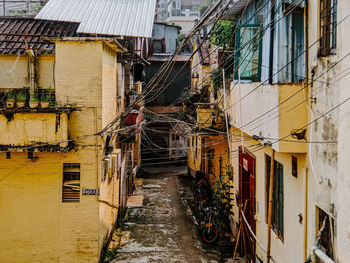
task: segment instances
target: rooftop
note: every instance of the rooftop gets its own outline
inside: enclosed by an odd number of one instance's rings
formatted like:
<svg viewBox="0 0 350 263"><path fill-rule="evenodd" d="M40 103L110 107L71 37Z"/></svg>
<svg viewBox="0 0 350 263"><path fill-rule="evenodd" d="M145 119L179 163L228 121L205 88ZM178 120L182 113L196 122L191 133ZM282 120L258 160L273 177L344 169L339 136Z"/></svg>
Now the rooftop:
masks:
<svg viewBox="0 0 350 263"><path fill-rule="evenodd" d="M73 22L80 23L77 29L77 33L95 34L112 35L138 37L146 37L150 38L152 34L156 0L96 0L92 1L82 0L50 0L39 13L36 17L36 19L41 19L58 21Z"/></svg>
<svg viewBox="0 0 350 263"><path fill-rule="evenodd" d="M36 20L33 18L3 17L5 18L0 18L0 54L25 54L27 48L34 48L38 50L38 54L54 54L55 44L41 39L43 37L74 37L85 36L76 32L76 31L80 23L66 22L57 22L42 20Z"/></svg>

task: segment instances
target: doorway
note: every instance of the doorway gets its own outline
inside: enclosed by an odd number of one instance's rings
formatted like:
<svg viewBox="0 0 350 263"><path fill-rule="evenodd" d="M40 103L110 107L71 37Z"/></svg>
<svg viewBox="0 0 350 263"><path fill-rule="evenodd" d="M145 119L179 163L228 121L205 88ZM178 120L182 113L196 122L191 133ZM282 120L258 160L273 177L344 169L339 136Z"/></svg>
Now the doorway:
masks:
<svg viewBox="0 0 350 263"><path fill-rule="evenodd" d="M239 147L239 202L242 206L242 210L246 202L246 206L244 214L254 234L256 234L256 224L255 220L256 208L256 161L255 156L245 149L242 152L242 147ZM247 254L248 257L254 261L255 257L255 240L245 224L244 225L244 235L243 246L241 246L241 251L242 255ZM240 219L243 220L243 218Z"/></svg>

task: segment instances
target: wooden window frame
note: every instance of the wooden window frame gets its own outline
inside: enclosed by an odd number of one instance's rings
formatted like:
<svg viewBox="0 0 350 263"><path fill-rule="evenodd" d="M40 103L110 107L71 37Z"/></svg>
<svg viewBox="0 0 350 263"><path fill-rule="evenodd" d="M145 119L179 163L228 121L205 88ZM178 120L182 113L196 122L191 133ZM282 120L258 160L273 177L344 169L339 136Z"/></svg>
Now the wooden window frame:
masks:
<svg viewBox="0 0 350 263"><path fill-rule="evenodd" d="M320 11L319 15L320 23L319 22L320 30L320 37L319 52L319 56L323 57L324 56L328 56L336 53L337 43L337 4L338 0L320 0Z"/></svg>
<svg viewBox="0 0 350 263"><path fill-rule="evenodd" d="M275 160L274 163L274 180L273 193L272 216L271 221L272 225L272 229L282 242L284 242L284 184L283 180L284 174L283 169L283 165L279 162ZM268 221L268 215L269 193L270 172L271 158L269 155L265 154L265 211L266 218L265 216L266 224ZM278 201L276 200L279 195ZM279 191L276 193L276 189ZM277 210L277 215L276 213Z"/></svg>

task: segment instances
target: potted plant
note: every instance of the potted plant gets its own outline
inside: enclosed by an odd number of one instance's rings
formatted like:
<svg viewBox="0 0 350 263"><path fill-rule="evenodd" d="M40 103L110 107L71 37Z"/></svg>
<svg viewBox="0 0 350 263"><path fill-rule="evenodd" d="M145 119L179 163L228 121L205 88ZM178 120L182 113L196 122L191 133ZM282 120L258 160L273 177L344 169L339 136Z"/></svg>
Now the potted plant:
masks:
<svg viewBox="0 0 350 263"><path fill-rule="evenodd" d="M23 108L25 106L27 97L26 92L24 90L20 90L17 94L16 99L16 104L17 108Z"/></svg>
<svg viewBox="0 0 350 263"><path fill-rule="evenodd" d="M13 108L15 103L15 97L13 93L11 92L10 92L8 93L7 94L6 107L9 108Z"/></svg>
<svg viewBox="0 0 350 263"><path fill-rule="evenodd" d="M40 104L41 108L48 108L50 104L50 98L49 94L42 94L40 100Z"/></svg>
<svg viewBox="0 0 350 263"><path fill-rule="evenodd" d="M31 96L30 94L30 99L29 104L30 108L35 109L33 108L37 108L39 104L39 100L37 95L36 94L32 94Z"/></svg>

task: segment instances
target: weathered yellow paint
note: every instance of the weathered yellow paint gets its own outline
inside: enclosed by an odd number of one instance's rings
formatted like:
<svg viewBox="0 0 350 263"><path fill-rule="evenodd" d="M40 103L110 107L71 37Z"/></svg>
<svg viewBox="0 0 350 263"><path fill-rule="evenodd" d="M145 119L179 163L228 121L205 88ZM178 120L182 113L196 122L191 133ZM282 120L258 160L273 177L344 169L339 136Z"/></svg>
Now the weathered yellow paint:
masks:
<svg viewBox="0 0 350 263"><path fill-rule="evenodd" d="M0 215L0 248L1 262L11 263L18 262L69 262L76 263L97 262L104 242L117 218L119 199L119 178L115 175L103 179L103 165L105 141L101 136L92 136L85 139L76 140L74 150L64 153L34 152L34 159L28 159L26 153L11 153L11 159L7 159L4 153L0 153ZM57 105L71 105L78 109L70 113L67 121L67 114L61 114L63 131L57 136L53 122L57 114L27 113L15 113L14 120L6 124L10 132L24 125L33 128L18 136L23 130L16 131L16 136L1 133L0 138L16 139L19 144L27 143L31 140L44 141L55 141L59 138L72 138L94 134L99 131L118 114L116 100L118 84L116 79L117 71L115 60L115 51L106 47L102 41L57 41L56 46L56 54L54 58L43 59L41 66L39 57L39 72L46 62L50 69L42 69L40 80L46 87L50 82L53 59L55 59L55 90ZM100 189L100 196L87 196L80 194L80 203L62 203L63 163L81 163L80 179L81 189ZM16 67L17 72L6 82L17 84L10 87L22 88L25 81L21 78L28 75L25 67L18 67L18 63ZM5 123L4 118L0 117L1 130ZM1 55L0 61L7 60ZM27 63L24 56L23 63Z"/></svg>
<svg viewBox="0 0 350 263"><path fill-rule="evenodd" d="M29 75L28 71L29 65L29 61L28 56L24 55L0 55L0 58L2 66L2 70L0 70L0 89L19 89L25 87L30 87ZM54 76L53 72L55 55L40 55L38 58L38 87L43 88L54 87Z"/></svg>
<svg viewBox="0 0 350 263"><path fill-rule="evenodd" d="M281 114L279 118L279 138L283 138L291 134L292 130L297 130L302 127L306 126L305 129L307 129L308 119L308 115L307 111L306 102L303 103L307 97L302 89L304 88L300 83L295 85L279 85L279 103L281 103L288 98L287 104L281 104L280 109ZM297 143L299 141L295 138L290 136L285 139L291 141L279 141L279 152L300 153L306 153L307 149L307 143ZM306 140L306 134L305 137Z"/></svg>
<svg viewBox="0 0 350 263"><path fill-rule="evenodd" d="M276 262L303 262L303 245L304 223L299 223L298 219L298 215L304 213L304 195L305 191L304 184L305 168L307 159L305 154L295 153L283 153L275 151L275 160L283 165L284 194L283 198L284 202L284 241L280 240L273 230L272 235L271 252ZM266 174L265 155L271 156L272 152L271 146L262 147L257 148L258 141L252 140L244 140L243 145L244 149L248 150L255 157L256 163L255 175L256 181L256 204L256 235L263 247L267 247L267 233L268 229L266 219L267 204L266 201ZM241 136L240 130L235 127L231 127L232 138L231 149L234 153L231 158L231 162L233 173L233 193L239 193L239 161L237 152L242 145L241 141L235 138ZM298 176L297 178L292 175L292 155L297 157L297 167ZM257 245L256 254L266 263L266 254ZM236 222L238 222L239 212L237 206L233 206L233 210ZM243 136L249 136L243 132Z"/></svg>
<svg viewBox="0 0 350 263"><path fill-rule="evenodd" d="M3 115L0 115L0 125L1 129L0 138L0 145L19 146L26 146L38 143L42 143L66 141L68 138L68 113L29 113L15 113L12 120L8 121ZM60 144L61 147L65 147L69 144L66 142Z"/></svg>
<svg viewBox="0 0 350 263"><path fill-rule="evenodd" d="M197 122L200 128L216 127L217 128L222 129L224 124L224 120L221 114L220 115L218 110L216 110L208 108L208 105L197 105ZM215 120L215 124L213 124L214 119Z"/></svg>
<svg viewBox="0 0 350 263"><path fill-rule="evenodd" d="M216 181L221 180L221 176L224 176L229 169L229 156L227 140L226 136L222 135L199 134L196 136L190 136L188 151L188 165L191 172L193 176L197 172L201 172L205 174L208 180L211 185Z"/></svg>

